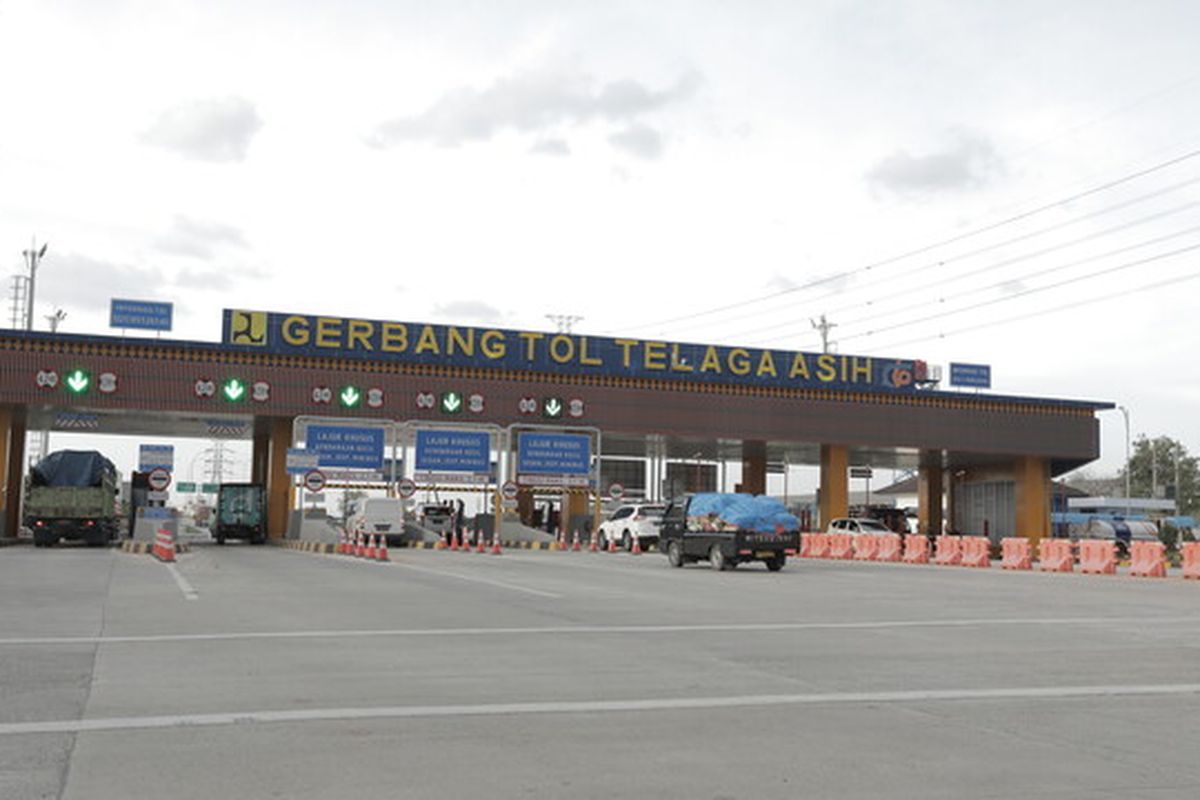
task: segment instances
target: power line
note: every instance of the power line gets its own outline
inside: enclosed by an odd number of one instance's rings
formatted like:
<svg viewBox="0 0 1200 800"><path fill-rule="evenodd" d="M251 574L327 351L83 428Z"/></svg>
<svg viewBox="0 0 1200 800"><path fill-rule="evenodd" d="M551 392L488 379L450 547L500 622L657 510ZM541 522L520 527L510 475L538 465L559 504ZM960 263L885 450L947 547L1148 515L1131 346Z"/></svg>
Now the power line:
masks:
<svg viewBox="0 0 1200 800"><path fill-rule="evenodd" d="M823 277L768 294L675 317L623 328L627 332L652 327L668 325L750 305L823 285L898 262L1027 219L1036 215L1125 184L1200 156L1200 149L1194 149L1185 153L1074 194L951 237L878 261Z"/></svg>
<svg viewBox="0 0 1200 800"><path fill-rule="evenodd" d="M948 337L1056 313L1145 292L1194 280L1200 279L1200 272L1180 276L1135 288L1125 289L1105 295L1003 319L978 324L886 345L889 349L902 347L934 339L944 339Z"/></svg>
<svg viewBox="0 0 1200 800"><path fill-rule="evenodd" d="M843 341L863 338L884 332L914 325L1000 303L1007 302L1030 295L1048 291L1146 264L1170 258L1200 249L1200 243L1163 253L1068 279L1044 286L1023 290L1001 298L995 298L970 305L951 311L944 312L883 327L879 329L844 337Z"/></svg>
<svg viewBox="0 0 1200 800"><path fill-rule="evenodd" d="M952 275L938 282L924 284L896 292L889 296L834 309L829 313L839 313L893 300L897 298L925 291L945 284L959 281L1082 243L1140 224L1199 206L1200 202L1196 202L1084 237L1069 242L995 262L973 270ZM1047 269L1037 271L984 287L971 289L937 298L935 302L942 302L1000 287L1010 281L1018 281L1059 271L1128 252L1183 236L1200 230L1200 225L1192 227ZM901 308L850 319L840 324L850 327L888 317L911 312L909 305ZM784 329L796 326L796 321L791 320L746 331L741 335L751 335L767 331ZM774 341L783 338L784 334L744 342L750 344Z"/></svg>

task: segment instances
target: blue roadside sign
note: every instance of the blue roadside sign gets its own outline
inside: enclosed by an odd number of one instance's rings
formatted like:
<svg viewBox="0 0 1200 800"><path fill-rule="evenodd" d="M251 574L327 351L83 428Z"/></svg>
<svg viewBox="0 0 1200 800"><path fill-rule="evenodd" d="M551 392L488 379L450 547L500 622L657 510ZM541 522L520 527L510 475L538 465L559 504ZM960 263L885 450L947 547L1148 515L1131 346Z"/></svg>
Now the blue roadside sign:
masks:
<svg viewBox="0 0 1200 800"><path fill-rule="evenodd" d="M417 431L415 467L419 471L443 471L466 472L484 474L489 472L491 462L490 455L490 436L487 432L454 430L419 430Z"/></svg>
<svg viewBox="0 0 1200 800"><path fill-rule="evenodd" d="M319 453L319 464L322 469L330 467L348 469L381 470L384 462L385 432L382 428L368 428L328 425L308 425L306 433L306 450Z"/></svg>
<svg viewBox="0 0 1200 800"><path fill-rule="evenodd" d="M518 434L518 472L534 475L587 475L590 469L590 436L582 434L523 432Z"/></svg>
<svg viewBox="0 0 1200 800"><path fill-rule="evenodd" d="M110 304L110 327L114 328L168 331L172 330L173 312L173 303L165 302L111 299Z"/></svg>
<svg viewBox="0 0 1200 800"><path fill-rule="evenodd" d="M174 460L174 445L141 444L139 448L139 472L149 472L155 469L162 469L169 472L173 470Z"/></svg>
<svg viewBox="0 0 1200 800"><path fill-rule="evenodd" d="M950 385L977 388L990 388L991 380L990 365L957 363L950 363Z"/></svg>

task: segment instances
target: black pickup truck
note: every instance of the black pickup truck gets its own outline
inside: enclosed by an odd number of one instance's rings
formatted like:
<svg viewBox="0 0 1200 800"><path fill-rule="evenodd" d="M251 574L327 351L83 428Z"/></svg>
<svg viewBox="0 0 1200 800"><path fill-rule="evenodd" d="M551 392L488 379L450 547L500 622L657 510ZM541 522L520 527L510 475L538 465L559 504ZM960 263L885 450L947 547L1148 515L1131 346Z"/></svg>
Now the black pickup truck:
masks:
<svg viewBox="0 0 1200 800"><path fill-rule="evenodd" d="M666 554L671 566L676 567L706 559L714 569L723 571L734 568L737 564L752 561L762 561L770 571L778 571L784 566L788 555L795 555L799 548L799 530L778 528L771 533L730 527L713 518L688 514L693 497L684 497L669 504L663 518L660 536L660 547Z"/></svg>

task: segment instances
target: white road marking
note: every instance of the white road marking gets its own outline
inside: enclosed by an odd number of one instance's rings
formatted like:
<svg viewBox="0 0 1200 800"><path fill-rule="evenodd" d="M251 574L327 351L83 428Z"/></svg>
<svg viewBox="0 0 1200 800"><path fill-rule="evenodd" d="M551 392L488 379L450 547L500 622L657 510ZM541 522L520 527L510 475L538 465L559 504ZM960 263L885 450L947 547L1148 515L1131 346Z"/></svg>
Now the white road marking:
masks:
<svg viewBox="0 0 1200 800"><path fill-rule="evenodd" d="M495 716L697 710L764 707L787 705L849 705L891 703L896 704L965 701L1013 701L1109 697L1200 695L1200 684L1066 686L898 691L850 692L641 699L412 706L359 707L293 710L268 710L199 714L39 721L0 724L0 735L60 734L145 729L163 729L236 725L381 719Z"/></svg>
<svg viewBox="0 0 1200 800"><path fill-rule="evenodd" d="M472 627L468 628L278 631L260 631L209 633L107 636L0 638L0 645L58 645L160 643L197 641L397 637L441 637L579 635L634 635L657 634L791 632L816 631L920 629L1008 626L1050 626L1095 625L1106 627L1125 624L1144 626L1147 619L1139 617L1100 617L1020 618L992 618L834 622L725 623L692 625L551 626L545 627ZM1200 616L1155 617L1154 625L1177 624L1200 624Z"/></svg>
<svg viewBox="0 0 1200 800"><path fill-rule="evenodd" d="M480 583L497 587L530 594L541 597L556 599L561 597L561 595L516 584L448 571L415 566L411 564L396 562L392 562L397 566L414 571L454 578L470 582Z"/></svg>
<svg viewBox="0 0 1200 800"><path fill-rule="evenodd" d="M175 564L171 563L166 563L165 565L177 584L184 596L188 600L198 600L198 595L194 589L178 570Z"/></svg>

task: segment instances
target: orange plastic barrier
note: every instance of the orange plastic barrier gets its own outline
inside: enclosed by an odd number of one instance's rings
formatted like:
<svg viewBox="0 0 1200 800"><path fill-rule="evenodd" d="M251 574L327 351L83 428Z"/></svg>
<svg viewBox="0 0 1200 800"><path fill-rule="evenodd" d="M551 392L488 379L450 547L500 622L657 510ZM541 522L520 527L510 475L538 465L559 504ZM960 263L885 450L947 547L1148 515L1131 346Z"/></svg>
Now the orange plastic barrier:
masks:
<svg viewBox="0 0 1200 800"><path fill-rule="evenodd" d="M929 539L924 534L913 534L906 537L904 541L904 552L901 559L904 563L917 564L925 564L929 563L930 551Z"/></svg>
<svg viewBox="0 0 1200 800"><path fill-rule="evenodd" d="M990 567L991 562L990 553L990 541L987 537L977 536L963 536L960 543L961 553L960 565L965 567L986 568Z"/></svg>
<svg viewBox="0 0 1200 800"><path fill-rule="evenodd" d="M940 565L960 565L962 557L962 542L959 536L943 535L936 538L936 549L933 563Z"/></svg>
<svg viewBox="0 0 1200 800"><path fill-rule="evenodd" d="M854 559L859 560L874 560L878 551L879 544L877 535L873 534L861 534L853 538Z"/></svg>
<svg viewBox="0 0 1200 800"><path fill-rule="evenodd" d="M1055 572L1072 572L1074 568L1074 558L1071 541L1067 539L1054 539L1047 538L1040 540L1038 550L1039 570Z"/></svg>
<svg viewBox="0 0 1200 800"><path fill-rule="evenodd" d="M802 533L800 539L800 546L799 557L806 558L822 557L823 554L827 547L823 540L823 534L815 533Z"/></svg>
<svg viewBox="0 0 1200 800"><path fill-rule="evenodd" d="M838 533L833 534L827 534L830 543L828 557L832 559L838 559L840 560L851 559L853 555L853 538L850 534Z"/></svg>
<svg viewBox="0 0 1200 800"><path fill-rule="evenodd" d="M1026 537L1009 537L1001 540L1001 568L1013 570L1032 570L1032 558L1030 542Z"/></svg>
<svg viewBox="0 0 1200 800"><path fill-rule="evenodd" d="M156 539L151 551L152 555L161 561L168 562L174 562L176 559L176 550L173 535L165 528L159 528L156 533Z"/></svg>
<svg viewBox="0 0 1200 800"><path fill-rule="evenodd" d="M830 542L829 535L822 533L812 534L813 543L812 544L812 557L817 558L829 558Z"/></svg>
<svg viewBox="0 0 1200 800"><path fill-rule="evenodd" d="M1165 546L1162 542L1132 542L1130 546L1131 560L1130 574L1134 576L1147 577L1166 577Z"/></svg>
<svg viewBox="0 0 1200 800"><path fill-rule="evenodd" d="M879 535L879 546L875 557L877 561L896 562L900 561L902 557L903 540L900 534L891 533Z"/></svg>
<svg viewBox="0 0 1200 800"><path fill-rule="evenodd" d="M1185 579L1200 579L1200 542L1187 542L1182 545L1182 564L1183 570L1182 574Z"/></svg>
<svg viewBox="0 0 1200 800"><path fill-rule="evenodd" d="M1109 540L1085 540L1079 540L1079 566L1081 572L1092 574L1117 574L1117 561L1116 542Z"/></svg>

